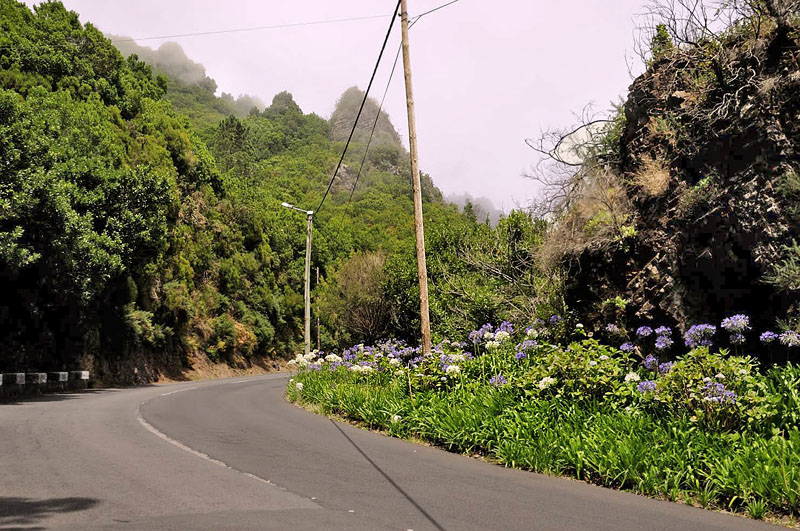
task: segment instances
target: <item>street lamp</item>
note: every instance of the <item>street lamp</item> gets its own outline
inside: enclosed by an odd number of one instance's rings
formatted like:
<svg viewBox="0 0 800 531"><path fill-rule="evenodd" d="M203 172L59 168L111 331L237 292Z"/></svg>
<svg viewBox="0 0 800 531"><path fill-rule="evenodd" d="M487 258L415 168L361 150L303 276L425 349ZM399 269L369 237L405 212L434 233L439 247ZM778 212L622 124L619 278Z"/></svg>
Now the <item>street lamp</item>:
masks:
<svg viewBox="0 0 800 531"><path fill-rule="evenodd" d="M311 242L313 218L314 211L310 210L304 210L286 202L280 203L284 207L306 214L307 218L307 231L306 246L305 269L304 303L305 307L305 329L304 338L305 342L304 351L306 355L310 353L311 336L310 331L310 272L311 250Z"/></svg>

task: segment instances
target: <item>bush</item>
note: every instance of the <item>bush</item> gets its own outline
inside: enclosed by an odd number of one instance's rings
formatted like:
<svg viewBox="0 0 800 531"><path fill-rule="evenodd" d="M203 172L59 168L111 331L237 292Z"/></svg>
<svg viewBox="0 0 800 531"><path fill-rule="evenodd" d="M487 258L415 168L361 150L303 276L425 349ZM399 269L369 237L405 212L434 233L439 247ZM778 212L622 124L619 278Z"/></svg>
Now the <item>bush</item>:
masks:
<svg viewBox="0 0 800 531"><path fill-rule="evenodd" d="M638 358L638 351L626 352L600 343L581 327L576 328L568 345L551 342L548 337L565 337L564 320L552 319L516 333L508 322L495 329L489 324L471 333L472 344L443 341L428 357L402 343L388 342L371 347L360 344L337 355L315 352L292 361L300 370L287 387L288 397L295 402L316 404L327 414L338 414L400 437L415 436L454 451L483 454L509 466L574 477L645 494L707 506L737 509L762 518L766 510L783 515L800 509L800 433L798 423L800 400L800 368L791 365L761 374L754 359L698 346L672 362Z"/></svg>

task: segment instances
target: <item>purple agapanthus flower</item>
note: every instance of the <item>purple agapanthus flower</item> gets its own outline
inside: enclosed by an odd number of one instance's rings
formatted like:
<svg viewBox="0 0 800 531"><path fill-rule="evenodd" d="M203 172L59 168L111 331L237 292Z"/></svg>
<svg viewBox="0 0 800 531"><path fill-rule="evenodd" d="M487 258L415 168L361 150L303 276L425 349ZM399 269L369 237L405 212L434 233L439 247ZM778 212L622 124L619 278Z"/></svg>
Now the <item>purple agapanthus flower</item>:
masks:
<svg viewBox="0 0 800 531"><path fill-rule="evenodd" d="M670 327L664 326L660 326L654 330L657 336L671 336L672 334L672 330Z"/></svg>
<svg viewBox="0 0 800 531"><path fill-rule="evenodd" d="M651 392L655 392L657 388L656 382L651 380L646 380L640 382L637 386L637 392L644 394Z"/></svg>
<svg viewBox="0 0 800 531"><path fill-rule="evenodd" d="M684 335L685 343L687 347L694 348L701 346L712 346L712 338L716 331L716 326L708 324L700 324L698 325L694 325L688 329Z"/></svg>
<svg viewBox="0 0 800 531"><path fill-rule="evenodd" d="M793 330L789 330L780 334L779 339L781 344L785 346L790 348L794 348L800 346L800 334Z"/></svg>
<svg viewBox="0 0 800 531"><path fill-rule="evenodd" d="M716 403L729 404L735 403L738 397L735 392L728 390L724 384L712 381L708 381L705 385L702 390L704 397L704 401Z"/></svg>
<svg viewBox="0 0 800 531"><path fill-rule="evenodd" d="M663 375L669 373L672 368L674 364L673 362L664 362L659 365L658 368L659 373Z"/></svg>
<svg viewBox="0 0 800 531"><path fill-rule="evenodd" d="M658 350L665 350L670 348L673 344L673 340L669 336L665 335L657 335L655 343L655 348Z"/></svg>
<svg viewBox="0 0 800 531"><path fill-rule="evenodd" d="M508 383L506 378L501 374L497 374L490 379L489 383L495 387L500 387L506 385Z"/></svg>
<svg viewBox="0 0 800 531"><path fill-rule="evenodd" d="M647 337L651 335L653 331L650 327L646 326L642 326L637 329L636 334L637 336L642 337Z"/></svg>
<svg viewBox="0 0 800 531"><path fill-rule="evenodd" d="M750 320L749 316L742 314L738 314L728 317L722 320L721 327L728 332L733 334L734 333L742 334L750 329Z"/></svg>
<svg viewBox="0 0 800 531"><path fill-rule="evenodd" d="M537 341L527 339L522 342L514 347L518 350L525 350L536 347L538 345Z"/></svg>
<svg viewBox="0 0 800 531"><path fill-rule="evenodd" d="M774 332L770 331L766 331L760 335L760 341L763 343L767 344L771 343L780 337Z"/></svg>
<svg viewBox="0 0 800 531"><path fill-rule="evenodd" d="M635 346L629 342L625 342L618 348L624 352L631 352L635 350Z"/></svg>
<svg viewBox="0 0 800 531"><path fill-rule="evenodd" d="M519 360L522 359L527 358L527 354L523 351L520 351L515 354L515 359Z"/></svg>
<svg viewBox="0 0 800 531"><path fill-rule="evenodd" d="M644 360L642 363L644 367L648 369L649 370L653 370L657 369L658 365L658 358L652 355L648 355Z"/></svg>
<svg viewBox="0 0 800 531"><path fill-rule="evenodd" d="M503 321L497 329L498 332L502 331L506 332L510 334L513 334L514 330L513 331L513 326L510 322L506 321Z"/></svg>
<svg viewBox="0 0 800 531"><path fill-rule="evenodd" d="M611 323L610 323L606 325L605 329L607 333L614 335L618 335L621 331L618 325Z"/></svg>
<svg viewBox="0 0 800 531"><path fill-rule="evenodd" d="M555 325L562 321L562 319L560 315L554 314L549 319L549 324L551 325Z"/></svg>

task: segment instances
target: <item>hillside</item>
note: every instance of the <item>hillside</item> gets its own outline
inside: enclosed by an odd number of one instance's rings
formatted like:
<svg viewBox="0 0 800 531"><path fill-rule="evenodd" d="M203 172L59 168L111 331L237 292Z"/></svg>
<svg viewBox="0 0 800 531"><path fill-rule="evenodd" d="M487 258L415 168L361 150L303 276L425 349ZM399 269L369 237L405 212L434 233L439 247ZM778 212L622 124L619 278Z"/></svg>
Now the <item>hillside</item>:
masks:
<svg viewBox="0 0 800 531"><path fill-rule="evenodd" d="M292 354L302 337L302 283L306 220L279 206L282 200L316 209L343 144L332 139L331 124L316 115L303 113L287 92L276 95L269 107L244 113L227 97L213 96L214 83L200 66L178 69L189 61L170 47L161 47L152 68L134 57L125 58L94 26L81 23L57 1L31 9L13 0L0 0L0 154L3 210L0 216L0 311L3 321L0 370L53 370L86 366L105 382L148 381L163 373L178 377L200 359L240 366ZM399 253L413 247L408 155L398 142L383 142L371 151L351 201L350 194L364 146L355 144L316 222L312 261L326 279L353 252ZM462 218L425 176L425 205L431 226ZM323 341L333 341L331 328L323 325ZM163 60L169 51L178 61Z"/></svg>
<svg viewBox="0 0 800 531"><path fill-rule="evenodd" d="M684 330L696 322L715 322L739 312L751 316L756 331L797 326L800 315L800 258L798 254L800 181L800 16L790 3L775 2L746 12L717 36L702 27L690 27L694 40L667 24L654 28L647 70L632 83L626 101L615 117L582 147L585 156L582 168L571 177L572 194L565 199L550 250L560 255L570 273L566 291L567 304L584 320L601 323L621 317L633 327L649 322L665 322ZM750 349L759 343L751 338Z"/></svg>

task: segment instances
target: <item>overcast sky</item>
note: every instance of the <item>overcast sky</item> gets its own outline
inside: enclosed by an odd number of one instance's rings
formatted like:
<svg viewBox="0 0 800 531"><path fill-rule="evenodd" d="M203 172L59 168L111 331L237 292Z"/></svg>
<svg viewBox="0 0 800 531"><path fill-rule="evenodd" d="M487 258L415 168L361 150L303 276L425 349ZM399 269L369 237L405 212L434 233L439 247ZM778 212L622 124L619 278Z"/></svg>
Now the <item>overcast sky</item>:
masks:
<svg viewBox="0 0 800 531"><path fill-rule="evenodd" d="M516 204L524 205L536 192L535 183L520 176L536 158L523 141L547 128L567 126L588 102L603 110L625 93L631 81L624 56L632 50L634 19L645 0L578 0L556 1L506 0L463 0L422 18L411 31L410 41L421 167L445 193L467 193L488 198L507 211ZM191 59L203 64L222 92L255 94L267 103L281 90L289 90L303 110L328 118L339 95L353 84L365 89L390 19L384 18L330 24L156 40L137 40L139 44L156 48L168 39L179 43ZM137 38L387 14L394 10L395 0L224 0L63 0L64 4L104 32ZM408 138L402 71L399 67L392 81L385 108L404 139ZM397 23L371 95L381 97L401 33ZM411 16L444 4L447 0L408 0Z"/></svg>

